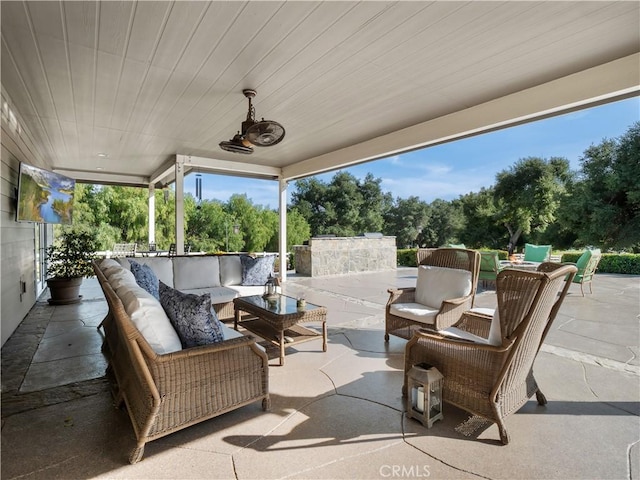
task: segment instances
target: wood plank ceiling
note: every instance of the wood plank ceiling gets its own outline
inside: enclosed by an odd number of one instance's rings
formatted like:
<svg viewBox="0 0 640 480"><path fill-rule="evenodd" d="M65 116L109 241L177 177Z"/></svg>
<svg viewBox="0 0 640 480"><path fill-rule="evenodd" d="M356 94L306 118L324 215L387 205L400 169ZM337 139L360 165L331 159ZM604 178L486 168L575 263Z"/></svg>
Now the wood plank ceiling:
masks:
<svg viewBox="0 0 640 480"><path fill-rule="evenodd" d="M157 175L180 154L196 156L200 170L214 171L226 161L274 167L285 177L293 178L386 155L574 106L639 94L640 2L344 2L58 1L1 2L2 66L2 96L30 136L42 165L80 179L135 184L171 180ZM243 88L256 88L255 115L278 121L287 129L286 138L275 147L257 148L251 156L224 152L217 144L234 136L247 114L247 102L242 93Z"/></svg>

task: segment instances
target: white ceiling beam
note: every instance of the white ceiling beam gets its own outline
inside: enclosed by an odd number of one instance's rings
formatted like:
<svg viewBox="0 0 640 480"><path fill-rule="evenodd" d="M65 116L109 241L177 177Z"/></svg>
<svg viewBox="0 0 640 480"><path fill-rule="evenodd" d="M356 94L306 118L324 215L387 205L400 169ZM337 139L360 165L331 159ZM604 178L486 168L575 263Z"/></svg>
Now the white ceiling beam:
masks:
<svg viewBox="0 0 640 480"><path fill-rule="evenodd" d="M640 95L640 54L637 53L543 84L410 127L332 152L298 162L282 169L282 175L285 180L300 178L354 165L465 137L536 120L625 98Z"/></svg>
<svg viewBox="0 0 640 480"><path fill-rule="evenodd" d="M112 184L133 186L140 187L148 187L149 183L149 178L145 176L107 173L96 171L84 171L62 168L54 168L53 171L70 177L81 183L100 184Z"/></svg>
<svg viewBox="0 0 640 480"><path fill-rule="evenodd" d="M149 183L154 185L160 182L164 178L168 176L172 178L175 173L175 157L171 157L173 158L167 161L149 177ZM168 183L167 181L163 183Z"/></svg>
<svg viewBox="0 0 640 480"><path fill-rule="evenodd" d="M186 155L182 155L186 167L199 172L206 173L253 177L254 178L279 179L282 174L282 169L278 167L274 167L245 162L236 162L196 156Z"/></svg>

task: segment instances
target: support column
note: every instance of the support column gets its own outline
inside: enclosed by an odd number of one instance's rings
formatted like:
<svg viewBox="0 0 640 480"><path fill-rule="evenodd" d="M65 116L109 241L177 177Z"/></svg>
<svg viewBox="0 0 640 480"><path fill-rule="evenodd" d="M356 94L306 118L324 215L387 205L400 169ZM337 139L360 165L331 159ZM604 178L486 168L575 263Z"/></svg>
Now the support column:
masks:
<svg viewBox="0 0 640 480"><path fill-rule="evenodd" d="M280 278L281 282L285 282L287 274L287 192L288 182L280 177L279 182L279 263Z"/></svg>
<svg viewBox="0 0 640 480"><path fill-rule="evenodd" d="M184 165L185 159L184 155L176 155L175 172L175 221L176 255L184 255Z"/></svg>
<svg viewBox="0 0 640 480"><path fill-rule="evenodd" d="M148 191L148 244L155 244L155 185L150 183Z"/></svg>

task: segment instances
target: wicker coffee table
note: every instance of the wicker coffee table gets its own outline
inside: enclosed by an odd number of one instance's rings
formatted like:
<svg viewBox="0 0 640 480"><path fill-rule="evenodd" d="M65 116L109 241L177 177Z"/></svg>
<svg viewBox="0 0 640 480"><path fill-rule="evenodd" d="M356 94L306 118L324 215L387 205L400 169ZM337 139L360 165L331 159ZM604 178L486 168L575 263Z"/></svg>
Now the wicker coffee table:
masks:
<svg viewBox="0 0 640 480"><path fill-rule="evenodd" d="M237 331L239 322L249 331L261 337L280 348L279 364L284 366L285 352L285 347L316 339L322 338L324 353L327 350L326 308L306 302L306 306L298 308L296 299L283 295L278 295L273 298L267 299L259 295L234 298L234 327ZM322 323L322 334L300 325L309 322L315 322ZM242 310L253 317L245 320L240 317Z"/></svg>

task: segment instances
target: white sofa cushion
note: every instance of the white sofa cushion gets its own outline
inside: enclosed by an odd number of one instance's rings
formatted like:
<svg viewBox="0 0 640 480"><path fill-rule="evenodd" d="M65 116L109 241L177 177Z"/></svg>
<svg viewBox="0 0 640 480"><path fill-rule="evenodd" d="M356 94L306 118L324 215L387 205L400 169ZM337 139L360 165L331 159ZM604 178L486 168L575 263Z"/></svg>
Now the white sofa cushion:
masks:
<svg viewBox="0 0 640 480"><path fill-rule="evenodd" d="M435 324L435 317L439 311L439 308L432 308L419 303L398 303L390 305L390 314L426 324Z"/></svg>
<svg viewBox="0 0 640 480"><path fill-rule="evenodd" d="M235 285L227 287L237 292L237 297L249 296L254 295L264 295L264 286L250 286ZM276 291L281 294L281 287L277 286Z"/></svg>
<svg viewBox="0 0 640 480"><path fill-rule="evenodd" d="M185 293L190 293L200 295L208 292L211 296L211 300L212 304L218 304L230 302L235 298L253 295L262 295L264 292L264 287L260 286L244 286L234 285L232 286L181 290ZM276 287L279 292L281 287Z"/></svg>
<svg viewBox="0 0 640 480"><path fill-rule="evenodd" d="M123 268L117 269L111 268L107 270L106 276L109 282L113 289L117 292L119 288L125 288L136 287L137 283L134 276L132 272Z"/></svg>
<svg viewBox="0 0 640 480"><path fill-rule="evenodd" d="M181 350L182 346L179 338L159 301L150 294L137 285L130 287L121 286L116 292L120 298L128 315L132 322L157 354L165 354Z"/></svg>
<svg viewBox="0 0 640 480"><path fill-rule="evenodd" d="M239 255L225 255L219 257L220 275L220 284L223 286L238 285L242 285L242 263Z"/></svg>
<svg viewBox="0 0 640 480"><path fill-rule="evenodd" d="M223 334L225 340L242 337L244 336L241 332L237 331L223 323L221 323L221 330Z"/></svg>
<svg viewBox="0 0 640 480"><path fill-rule="evenodd" d="M455 327L450 327L442 331L446 337L450 337L457 338L473 342L479 344L491 345L496 346L500 346L502 343L501 329L498 309L494 309L488 338L481 337ZM483 311L479 313L488 313L491 309L478 308L471 311Z"/></svg>
<svg viewBox="0 0 640 480"><path fill-rule="evenodd" d="M99 266L102 270L106 270L110 267L114 267L115 266L121 267L120 263L114 259L109 258L105 258L100 262Z"/></svg>
<svg viewBox="0 0 640 480"><path fill-rule="evenodd" d="M174 282L173 263L170 257L141 257L134 260L143 265L147 265L151 268L158 278L158 280L169 286L173 286Z"/></svg>
<svg viewBox="0 0 640 480"><path fill-rule="evenodd" d="M471 272L465 270L421 265L418 270L418 277L416 285L415 299L416 303L439 309L444 300L458 298L466 296L470 294L472 286Z"/></svg>
<svg viewBox="0 0 640 480"><path fill-rule="evenodd" d="M173 287L174 283L173 263L171 257L135 257L133 260L143 265L149 265L158 278L159 281L161 281L167 285ZM128 270L132 269L128 258L118 258L117 260L122 266Z"/></svg>
<svg viewBox="0 0 640 480"><path fill-rule="evenodd" d="M192 257L173 257L174 288L184 291L201 288L220 287L220 274L218 257L214 256L194 256Z"/></svg>
<svg viewBox="0 0 640 480"><path fill-rule="evenodd" d="M208 288L200 288L194 289L180 290L184 293L188 293L192 294L201 295L208 293L210 294L212 304L218 304L230 302L235 298L240 296L237 291L231 288L227 287L212 287Z"/></svg>
<svg viewBox="0 0 640 480"><path fill-rule="evenodd" d="M245 336L243 333L239 332L221 322L221 330L223 334L225 340L242 337ZM258 343L256 343L256 346L263 351L266 352L266 348Z"/></svg>

